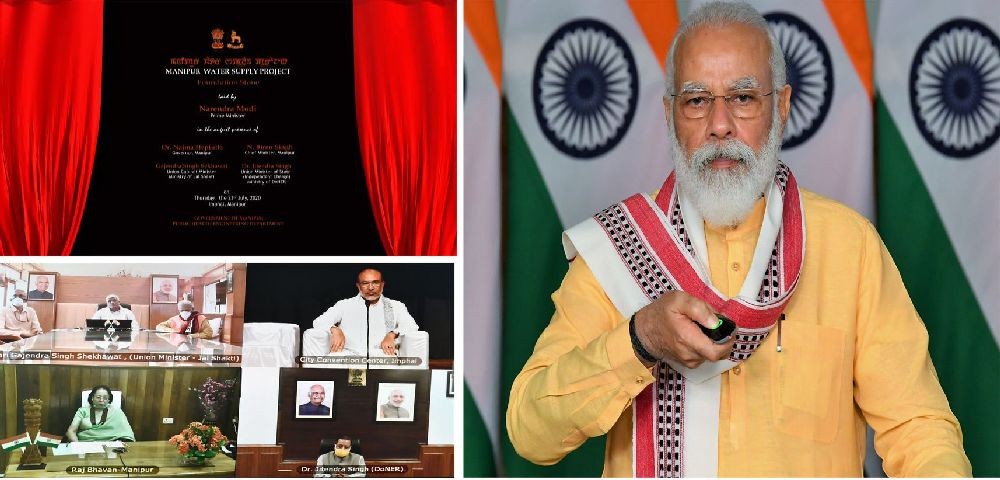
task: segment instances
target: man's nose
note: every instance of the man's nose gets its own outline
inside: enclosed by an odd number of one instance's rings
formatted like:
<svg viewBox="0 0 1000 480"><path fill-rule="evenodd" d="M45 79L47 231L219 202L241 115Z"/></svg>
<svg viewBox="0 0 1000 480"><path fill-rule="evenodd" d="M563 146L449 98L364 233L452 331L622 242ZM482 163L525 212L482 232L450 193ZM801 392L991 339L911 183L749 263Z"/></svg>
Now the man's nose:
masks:
<svg viewBox="0 0 1000 480"><path fill-rule="evenodd" d="M724 140L732 138L735 134L735 123L733 115L729 110L723 97L715 97L711 106L708 118L708 136L710 140Z"/></svg>

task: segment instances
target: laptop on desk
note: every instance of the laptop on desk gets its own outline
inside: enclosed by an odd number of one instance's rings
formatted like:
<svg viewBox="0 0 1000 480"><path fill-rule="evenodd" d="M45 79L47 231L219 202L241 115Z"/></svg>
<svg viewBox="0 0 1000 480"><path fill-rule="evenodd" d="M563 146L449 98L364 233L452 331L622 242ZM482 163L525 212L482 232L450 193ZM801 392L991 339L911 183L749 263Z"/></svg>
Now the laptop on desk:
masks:
<svg viewBox="0 0 1000 480"><path fill-rule="evenodd" d="M102 329L89 329L85 331L85 336L84 340L89 342L110 340L110 335L118 335L118 329L115 334L109 334L106 330ZM131 339L127 334L125 337L126 340Z"/></svg>
<svg viewBox="0 0 1000 480"><path fill-rule="evenodd" d="M107 330L109 327L113 327L116 331L127 330L132 330L132 320L118 320L119 324L117 325L104 325L107 320L101 319L86 319L86 325L88 330Z"/></svg>

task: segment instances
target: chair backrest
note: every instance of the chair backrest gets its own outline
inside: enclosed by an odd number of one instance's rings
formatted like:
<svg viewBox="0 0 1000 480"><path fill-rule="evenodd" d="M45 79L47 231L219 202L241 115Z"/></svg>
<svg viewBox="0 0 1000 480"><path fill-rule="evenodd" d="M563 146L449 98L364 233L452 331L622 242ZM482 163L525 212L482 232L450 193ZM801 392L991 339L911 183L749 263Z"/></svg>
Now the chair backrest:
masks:
<svg viewBox="0 0 1000 480"><path fill-rule="evenodd" d="M217 339L221 336L221 331L224 318L220 317L212 318L206 319L212 329L212 339Z"/></svg>
<svg viewBox="0 0 1000 480"><path fill-rule="evenodd" d="M131 311L132 309L132 305L128 303L120 303L121 307ZM102 309L107 307L107 303L99 303L97 306L98 310Z"/></svg>
<svg viewBox="0 0 1000 480"><path fill-rule="evenodd" d="M118 408L123 410L122 405L123 397L121 391L116 390L112 390L112 397L113 395L112 405ZM88 401L88 397L93 389L88 389L81 392L81 406L85 407L90 405Z"/></svg>
<svg viewBox="0 0 1000 480"><path fill-rule="evenodd" d="M334 439L325 438L321 439L319 453L320 456L324 455L328 453L334 449L334 446L338 440Z"/></svg>
<svg viewBox="0 0 1000 480"><path fill-rule="evenodd" d="M243 366L269 366L292 367L296 366L295 358L299 355L299 326L295 324L269 323L244 323L243 328Z"/></svg>

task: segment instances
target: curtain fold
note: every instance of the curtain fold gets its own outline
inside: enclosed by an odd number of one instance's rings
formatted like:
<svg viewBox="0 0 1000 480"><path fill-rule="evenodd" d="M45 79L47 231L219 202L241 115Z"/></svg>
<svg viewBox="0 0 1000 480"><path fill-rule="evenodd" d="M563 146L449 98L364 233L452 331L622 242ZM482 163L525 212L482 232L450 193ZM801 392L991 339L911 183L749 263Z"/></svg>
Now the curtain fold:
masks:
<svg viewBox="0 0 1000 480"><path fill-rule="evenodd" d="M356 107L361 154L374 215L385 250L389 255L457 255L457 163L456 96L456 5L454 1L380 0L357 0L354 5L354 54Z"/></svg>
<svg viewBox="0 0 1000 480"><path fill-rule="evenodd" d="M83 215L93 164L99 126L102 56L103 1L30 0L22 1L0 0L0 255L69 255Z"/></svg>

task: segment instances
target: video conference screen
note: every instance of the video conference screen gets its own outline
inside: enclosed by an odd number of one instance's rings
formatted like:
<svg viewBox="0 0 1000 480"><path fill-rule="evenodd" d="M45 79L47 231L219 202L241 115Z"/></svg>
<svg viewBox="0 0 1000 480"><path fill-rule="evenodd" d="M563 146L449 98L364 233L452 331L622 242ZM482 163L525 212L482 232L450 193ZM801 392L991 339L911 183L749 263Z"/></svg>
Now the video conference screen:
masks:
<svg viewBox="0 0 1000 480"><path fill-rule="evenodd" d="M452 449L455 378L453 373L454 265L449 263L228 264L224 263L116 264L51 262L21 267L0 264L4 322L0 332L0 471L7 476L272 476L280 472L295 475L437 476L451 465L439 463ZM267 455L281 459L275 467L258 460Z"/></svg>
<svg viewBox="0 0 1000 480"><path fill-rule="evenodd" d="M235 476L239 400L242 388L241 369L229 367L97 367L82 365L22 365L0 366L0 381L5 387L0 424L5 461L3 466L9 478L28 471L50 476L74 475L95 476L114 475L175 476L191 472L189 465L200 462L197 472L206 476Z"/></svg>

